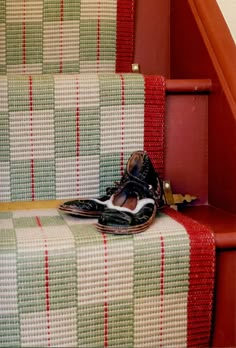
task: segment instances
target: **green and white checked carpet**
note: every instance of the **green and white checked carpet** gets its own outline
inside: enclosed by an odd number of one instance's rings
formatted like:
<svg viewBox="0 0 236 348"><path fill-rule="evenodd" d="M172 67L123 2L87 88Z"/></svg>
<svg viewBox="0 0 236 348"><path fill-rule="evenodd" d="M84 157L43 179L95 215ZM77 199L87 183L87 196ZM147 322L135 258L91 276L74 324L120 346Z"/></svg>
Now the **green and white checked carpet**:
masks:
<svg viewBox="0 0 236 348"><path fill-rule="evenodd" d="M36 0L32 1L24 0L0 0L0 74L12 73L17 74L73 73L78 72L82 73L89 72L131 72L133 55L134 23L134 7L133 0Z"/></svg>
<svg viewBox="0 0 236 348"><path fill-rule="evenodd" d="M148 153L158 171L163 174L165 91L165 78L158 76L144 76L140 74L122 74L72 74L42 75L16 75L0 76L0 93L1 97L0 112L0 201L23 201L66 199L79 196L94 197L103 193L106 187L112 185L115 180L119 180L130 154L134 151L145 149Z"/></svg>
<svg viewBox="0 0 236 348"><path fill-rule="evenodd" d="M101 234L95 230L94 220L80 219L59 213L56 209L0 212L0 347L65 347L92 348L109 347L126 348L209 347L214 271L214 239L211 231L176 212L169 209L158 213L156 220L146 232L131 236L120 236Z"/></svg>

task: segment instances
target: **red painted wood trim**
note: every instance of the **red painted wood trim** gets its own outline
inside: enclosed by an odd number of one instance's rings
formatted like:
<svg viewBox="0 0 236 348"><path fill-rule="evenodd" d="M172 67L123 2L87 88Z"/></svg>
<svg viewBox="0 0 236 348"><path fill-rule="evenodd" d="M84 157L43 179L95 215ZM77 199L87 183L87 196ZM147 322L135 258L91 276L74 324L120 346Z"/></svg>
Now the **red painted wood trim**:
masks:
<svg viewBox="0 0 236 348"><path fill-rule="evenodd" d="M236 215L228 212L224 210L207 205L200 205L202 206L186 207L181 210L183 214L207 226L213 230L215 238L215 241L217 249L222 250L229 249L236 250Z"/></svg>
<svg viewBox="0 0 236 348"><path fill-rule="evenodd" d="M211 79L167 79L166 82L166 92L169 93L208 93L212 91L212 84Z"/></svg>
<svg viewBox="0 0 236 348"><path fill-rule="evenodd" d="M236 71L235 67L236 57L236 46L216 0L209 0L205 1L199 0L188 0L188 2L197 25L200 31L206 47L209 54L229 104L236 120Z"/></svg>
<svg viewBox="0 0 236 348"><path fill-rule="evenodd" d="M219 249L236 249L236 231L234 232L230 232L228 233L226 232L222 234L220 233L215 233L215 237L216 247Z"/></svg>

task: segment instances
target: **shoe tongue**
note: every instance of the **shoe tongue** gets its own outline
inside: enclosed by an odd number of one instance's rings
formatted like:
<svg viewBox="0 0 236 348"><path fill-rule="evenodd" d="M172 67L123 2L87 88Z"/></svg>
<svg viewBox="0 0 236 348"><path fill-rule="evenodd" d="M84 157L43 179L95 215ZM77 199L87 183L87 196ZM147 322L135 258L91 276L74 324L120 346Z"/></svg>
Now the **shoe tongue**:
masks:
<svg viewBox="0 0 236 348"><path fill-rule="evenodd" d="M132 176L137 178L141 178L144 176L142 175L143 169L144 157L143 153L135 153L130 159L127 168L127 173Z"/></svg>
<svg viewBox="0 0 236 348"><path fill-rule="evenodd" d="M146 154L147 153L139 151L133 154L128 162L126 170L126 173L129 179L140 182L144 182L147 184L151 185L155 190L157 187L157 176L154 168L149 158Z"/></svg>

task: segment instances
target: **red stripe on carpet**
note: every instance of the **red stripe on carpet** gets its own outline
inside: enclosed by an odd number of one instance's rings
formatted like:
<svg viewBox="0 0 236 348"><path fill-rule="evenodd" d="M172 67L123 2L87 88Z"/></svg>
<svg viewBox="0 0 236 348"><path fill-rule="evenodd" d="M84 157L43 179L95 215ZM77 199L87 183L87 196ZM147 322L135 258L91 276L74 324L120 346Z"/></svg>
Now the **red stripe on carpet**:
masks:
<svg viewBox="0 0 236 348"><path fill-rule="evenodd" d="M64 13L64 0L61 0L60 3L60 63L59 72L62 73L63 71L63 29Z"/></svg>
<svg viewBox="0 0 236 348"><path fill-rule="evenodd" d="M189 235L190 247L190 258L189 281L188 304L187 344L188 347L209 347L212 321L213 297L215 269L215 242L213 232L207 227L167 207L164 212L178 222L183 225Z"/></svg>
<svg viewBox="0 0 236 348"><path fill-rule="evenodd" d="M160 280L160 313L159 340L159 347L162 348L163 346L163 322L164 304L164 278L165 260L165 250L164 239L162 235L160 236L161 248L161 261Z"/></svg>
<svg viewBox="0 0 236 348"><path fill-rule="evenodd" d="M27 72L26 71L26 39L26 0L24 0L23 3L23 13L22 30L22 55L23 73Z"/></svg>
<svg viewBox="0 0 236 348"><path fill-rule="evenodd" d="M79 164L80 146L80 124L79 126L80 117L79 98L79 82L77 77L76 80L76 192L79 197L79 175L80 169Z"/></svg>
<svg viewBox="0 0 236 348"><path fill-rule="evenodd" d="M34 156L33 137L33 83L32 76L29 76L29 100L30 118L29 122L30 132L30 143L31 159L30 163L31 179L31 198L33 202L35 199L35 177L34 160Z"/></svg>
<svg viewBox="0 0 236 348"><path fill-rule="evenodd" d="M123 176L124 172L124 116L125 98L125 94L124 79L123 75L120 75L121 81L121 113L122 111L121 120L121 145L120 162L120 175Z"/></svg>
<svg viewBox="0 0 236 348"><path fill-rule="evenodd" d="M116 72L131 72L132 70L133 57L134 43L134 0L117 0L117 27L116 50Z"/></svg>
<svg viewBox="0 0 236 348"><path fill-rule="evenodd" d="M105 233L102 233L103 242L104 250L104 347L108 347L108 298L107 294L108 288L108 258L107 241L107 237Z"/></svg>
<svg viewBox="0 0 236 348"><path fill-rule="evenodd" d="M144 76L145 84L145 100L144 123L144 150L146 150L156 170L160 175L163 179L164 171L164 132L165 110L165 90L166 92L165 83L165 78L161 76L149 76Z"/></svg>
<svg viewBox="0 0 236 348"><path fill-rule="evenodd" d="M100 27L101 23L101 10L100 8L101 4L100 0L98 0L98 13L97 30L97 55L96 59L97 63L97 73L99 72L100 54L100 37L101 31L100 33L101 29Z"/></svg>
<svg viewBox="0 0 236 348"><path fill-rule="evenodd" d="M49 265L48 248L47 239L41 222L39 217L37 216L36 215L36 220L38 227L40 227L44 240L44 262L45 282L45 305L46 309L47 325L47 346L50 347L51 345L51 332L50 313L50 298L49 279Z"/></svg>

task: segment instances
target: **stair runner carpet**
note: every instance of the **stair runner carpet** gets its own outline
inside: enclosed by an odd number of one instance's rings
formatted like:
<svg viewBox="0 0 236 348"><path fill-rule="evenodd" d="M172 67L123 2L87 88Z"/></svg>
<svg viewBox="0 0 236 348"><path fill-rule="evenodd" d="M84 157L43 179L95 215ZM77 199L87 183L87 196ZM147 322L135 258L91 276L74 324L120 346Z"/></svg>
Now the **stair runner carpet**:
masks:
<svg viewBox="0 0 236 348"><path fill-rule="evenodd" d="M1 121L0 134L0 201L26 201L64 199L70 199L74 197L95 197L104 193L105 188L109 186L122 175L127 161L131 153L138 150L146 150L159 173L163 176L164 166L164 125L165 103L165 78L160 76L144 76L140 74L122 74L68 74L46 75L18 75L0 76L0 90L3 97L0 104Z"/></svg>
<svg viewBox="0 0 236 348"><path fill-rule="evenodd" d="M0 29L1 33L0 74L12 73L17 74L40 74L63 73L132 72L134 37L134 5L133 0L48 0L27 1L23 0L0 0Z"/></svg>
<svg viewBox="0 0 236 348"><path fill-rule="evenodd" d="M212 232L198 223L170 209L159 211L155 221L146 232L137 235L125 236L108 235L97 232L93 220L76 218L59 212L55 209L0 212L0 347L75 347L82 348L117 347L135 348L182 347L208 347L210 334L215 262L215 246Z"/></svg>

